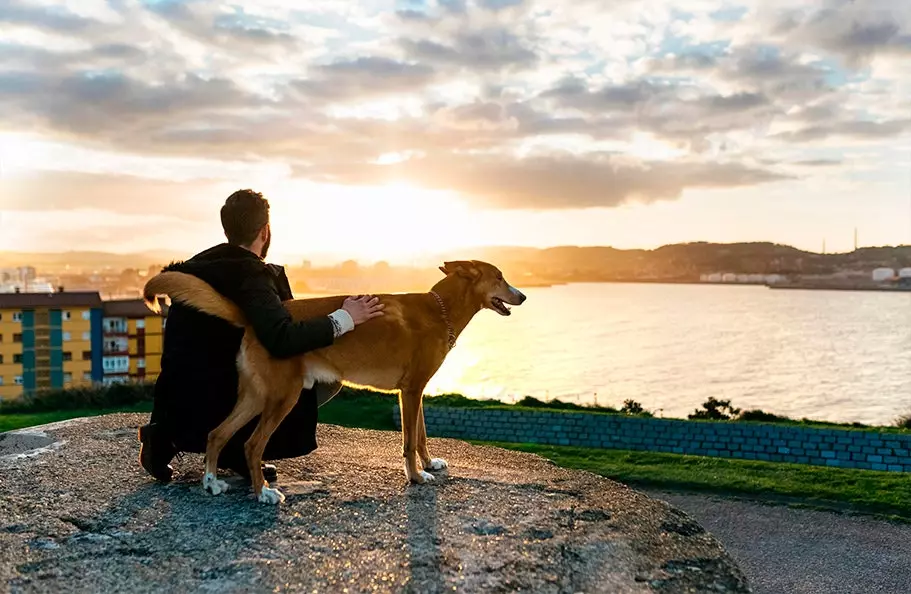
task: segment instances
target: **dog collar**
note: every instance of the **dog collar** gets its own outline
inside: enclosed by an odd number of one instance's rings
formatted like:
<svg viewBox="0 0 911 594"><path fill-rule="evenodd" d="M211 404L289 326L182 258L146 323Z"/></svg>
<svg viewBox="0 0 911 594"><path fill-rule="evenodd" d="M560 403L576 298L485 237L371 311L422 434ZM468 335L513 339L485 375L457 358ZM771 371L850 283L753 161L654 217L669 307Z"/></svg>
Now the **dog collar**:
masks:
<svg viewBox="0 0 911 594"><path fill-rule="evenodd" d="M452 350L456 345L456 336L448 315L447 309L444 302L439 294L434 291L430 291L431 295L436 299L441 309L443 318L446 324L448 333L448 341L449 349Z"/></svg>

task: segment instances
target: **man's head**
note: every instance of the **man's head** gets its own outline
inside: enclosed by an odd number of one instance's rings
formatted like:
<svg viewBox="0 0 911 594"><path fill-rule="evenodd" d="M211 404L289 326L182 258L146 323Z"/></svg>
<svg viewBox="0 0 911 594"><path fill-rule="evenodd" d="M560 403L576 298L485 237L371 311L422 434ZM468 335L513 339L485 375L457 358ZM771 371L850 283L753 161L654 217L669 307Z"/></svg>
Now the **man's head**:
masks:
<svg viewBox="0 0 911 594"><path fill-rule="evenodd" d="M271 232L269 224L269 204L262 194L249 189L235 191L229 196L221 210L221 220L224 231L229 244L240 246L250 250L257 254L262 258L266 257L271 241Z"/></svg>

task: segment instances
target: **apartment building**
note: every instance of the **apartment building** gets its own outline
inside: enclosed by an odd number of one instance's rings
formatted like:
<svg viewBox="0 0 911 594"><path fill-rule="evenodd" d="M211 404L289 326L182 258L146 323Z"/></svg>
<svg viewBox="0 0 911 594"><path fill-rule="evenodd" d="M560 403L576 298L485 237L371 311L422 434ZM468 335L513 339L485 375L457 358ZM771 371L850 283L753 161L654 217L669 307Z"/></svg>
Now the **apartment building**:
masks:
<svg viewBox="0 0 911 594"><path fill-rule="evenodd" d="M101 350L93 347L101 344L102 318L102 301L98 292L70 292L61 291L53 293L16 293L0 294L0 398L13 399L25 392L44 389L56 389L80 386L102 381L103 376Z"/></svg>
<svg viewBox="0 0 911 594"><path fill-rule="evenodd" d="M141 299L105 301L103 306L102 339L102 361L103 377L102 382L106 385L134 381L155 381L160 371L160 362L163 346L163 338L167 308L162 304L162 315L155 314L149 310Z"/></svg>

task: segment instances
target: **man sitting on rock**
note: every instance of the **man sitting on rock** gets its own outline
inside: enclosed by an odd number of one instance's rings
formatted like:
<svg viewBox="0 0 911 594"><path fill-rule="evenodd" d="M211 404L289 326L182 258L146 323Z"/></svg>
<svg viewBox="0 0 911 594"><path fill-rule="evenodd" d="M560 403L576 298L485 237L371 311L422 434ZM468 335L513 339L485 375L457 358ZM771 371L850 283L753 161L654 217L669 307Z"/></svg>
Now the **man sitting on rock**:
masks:
<svg viewBox="0 0 911 594"><path fill-rule="evenodd" d="M376 297L366 296L346 299L342 308L325 317L295 322L282 304L293 296L283 267L264 263L271 241L268 201L261 194L250 190L240 190L230 195L221 210L221 222L228 241L200 253L184 262L171 265L165 269L196 275L242 309L258 339L274 358L288 358L331 345L336 338L369 319L382 315L383 306ZM173 302L167 319L160 373L155 386L153 409L150 422L139 430L141 466L152 476L162 482L170 481L174 472L169 462L179 452L205 453L208 434L226 418L236 403L238 388L236 361L244 331L225 321ZM298 402L271 437L263 457L265 461L305 455L316 449L317 408L338 392L341 384L317 385L312 389L302 391ZM250 479L243 447L259 420L259 416L235 434L222 453L218 465ZM275 466L264 465L265 480L275 481Z"/></svg>

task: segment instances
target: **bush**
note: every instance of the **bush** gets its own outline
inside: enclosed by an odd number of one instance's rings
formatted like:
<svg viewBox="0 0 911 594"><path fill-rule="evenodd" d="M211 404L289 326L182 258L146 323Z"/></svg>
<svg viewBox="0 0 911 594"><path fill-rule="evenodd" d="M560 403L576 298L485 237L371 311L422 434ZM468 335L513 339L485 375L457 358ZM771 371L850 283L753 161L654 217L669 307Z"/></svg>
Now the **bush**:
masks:
<svg viewBox="0 0 911 594"><path fill-rule="evenodd" d="M620 413L631 416L653 417L653 414L649 411L644 409L642 405L636 401L629 399L624 401L623 407L620 409Z"/></svg>
<svg viewBox="0 0 911 594"><path fill-rule="evenodd" d="M703 410L696 409L693 414L687 416L691 419L729 420L736 417L740 413L740 409L733 408L729 400L718 400L711 396L703 405Z"/></svg>
<svg viewBox="0 0 911 594"><path fill-rule="evenodd" d="M792 422L793 420L787 417L766 412L758 409L752 409L754 410L743 411L737 416L737 420L742 421L767 422Z"/></svg>
<svg viewBox="0 0 911 594"><path fill-rule="evenodd" d="M897 418L895 422L896 426L903 429L911 429L911 413L907 413Z"/></svg>
<svg viewBox="0 0 911 594"><path fill-rule="evenodd" d="M111 408L153 401L154 383L128 383L102 386L52 390L44 390L25 394L16 400L0 404L0 414L82 409L98 409Z"/></svg>

